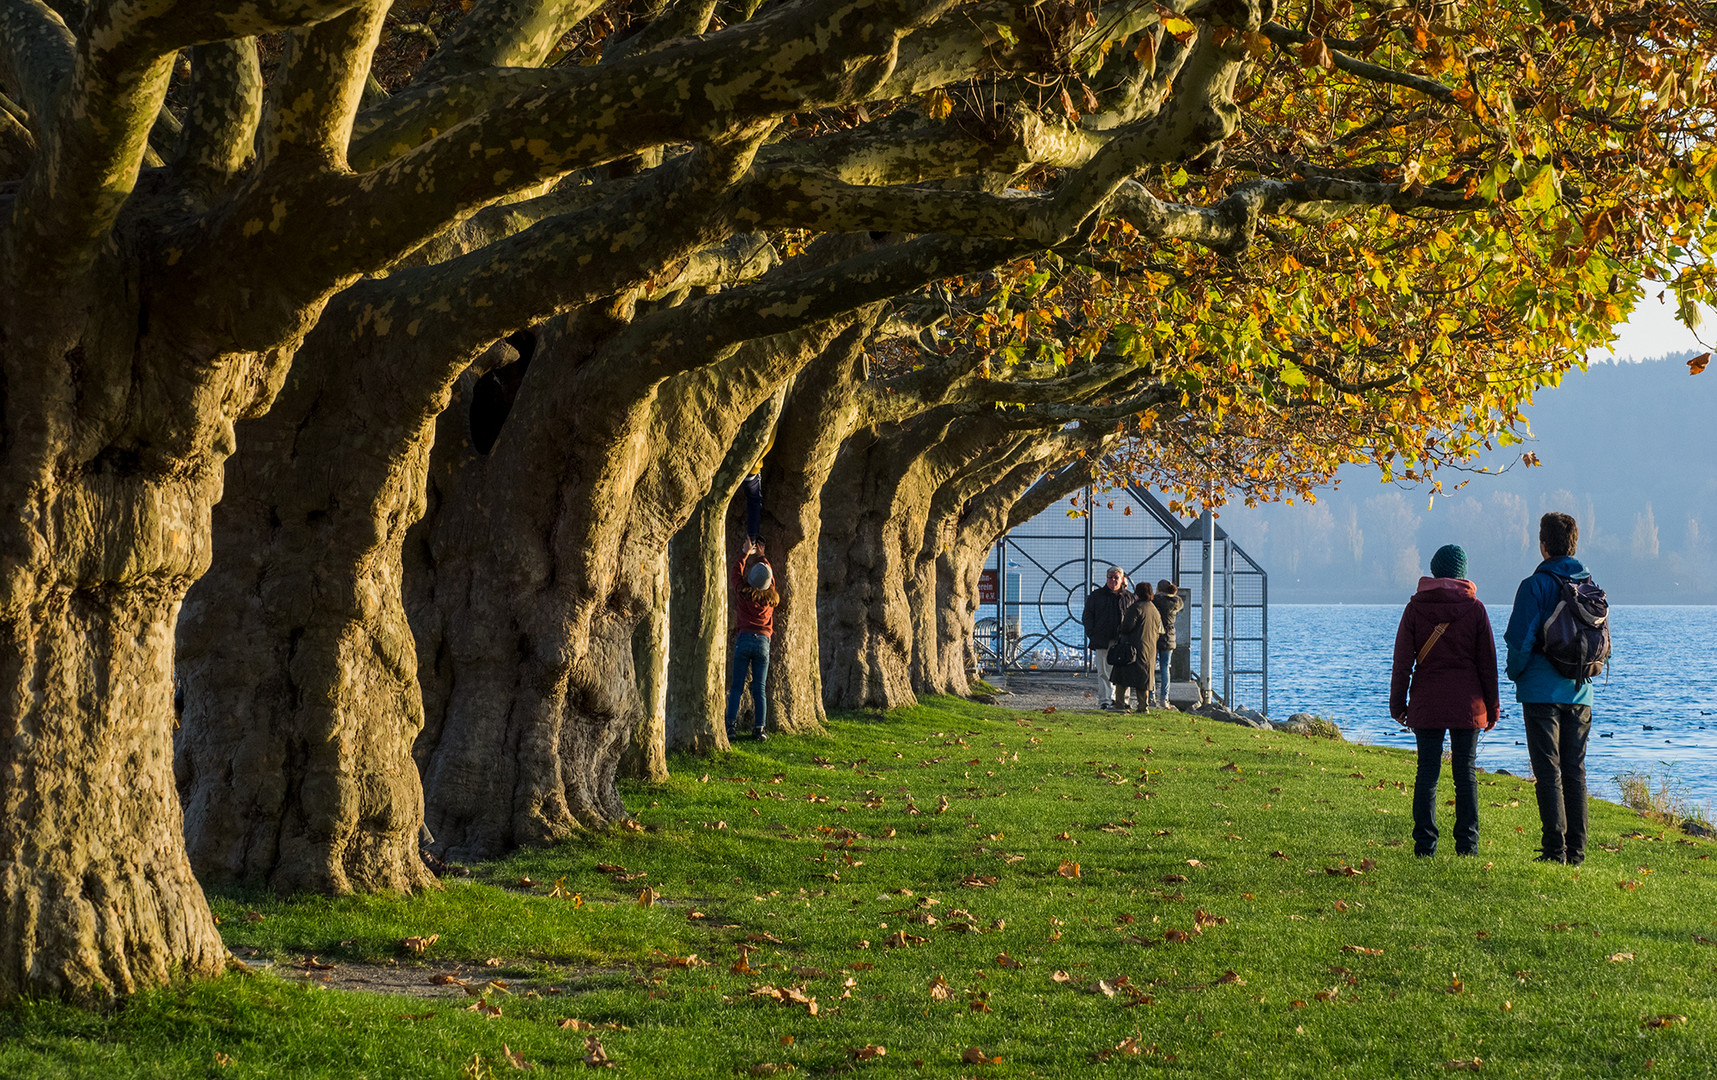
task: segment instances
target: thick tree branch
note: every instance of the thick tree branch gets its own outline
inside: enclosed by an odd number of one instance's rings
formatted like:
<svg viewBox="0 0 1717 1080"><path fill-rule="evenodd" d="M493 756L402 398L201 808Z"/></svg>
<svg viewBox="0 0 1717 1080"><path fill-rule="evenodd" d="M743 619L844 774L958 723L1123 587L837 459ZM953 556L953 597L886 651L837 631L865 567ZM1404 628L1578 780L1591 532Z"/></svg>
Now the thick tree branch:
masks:
<svg viewBox="0 0 1717 1080"><path fill-rule="evenodd" d="M670 0L642 30L619 43L605 55L604 59L617 59L621 57L649 51L667 42L686 36L700 34L706 31L717 7L716 0Z"/></svg>
<svg viewBox="0 0 1717 1080"><path fill-rule="evenodd" d="M69 80L76 63L77 47L75 37L57 13L39 0L10 0L0 6L0 84L10 90L18 103L38 125L51 116L53 104L60 87Z"/></svg>
<svg viewBox="0 0 1717 1080"><path fill-rule="evenodd" d="M1005 529L1012 529L1030 520L1071 493L1091 483L1095 476L1095 464L1099 455L1089 451L1086 455L1044 476L1029 488L1009 509Z"/></svg>
<svg viewBox="0 0 1717 1080"><path fill-rule="evenodd" d="M249 263L305 262L304 236L328 236L337 248L315 266L330 284L343 276L375 270L488 203L573 171L667 142L719 140L790 109L864 96L889 71L897 37L934 18L957 0L808 0L719 33L677 43L610 65L525 72L531 86L549 88L522 95L359 177L331 177L289 199L260 188L205 241L214 252L244 248Z"/></svg>
<svg viewBox="0 0 1717 1080"><path fill-rule="evenodd" d="M35 158L37 147L34 137L26 127L8 111L0 108L0 182L14 181L23 175Z"/></svg>
<svg viewBox="0 0 1717 1080"><path fill-rule="evenodd" d="M603 7L606 0L482 0L471 9L412 78L419 85L496 68L535 68L546 59L565 30Z"/></svg>
<svg viewBox="0 0 1717 1080"><path fill-rule="evenodd" d="M237 175L254 151L255 133L260 116L263 85L254 37L197 46L192 51L191 96L176 162L186 180L210 195L226 186Z"/></svg>
<svg viewBox="0 0 1717 1080"><path fill-rule="evenodd" d="M96 53L107 55L125 65L146 65L157 58L189 46L236 39L314 25L354 8L361 0L145 0L110 0L93 4L80 34Z"/></svg>
<svg viewBox="0 0 1717 1080"><path fill-rule="evenodd" d="M371 57L379 38L390 0L372 0L337 17L290 35L282 66L286 74L269 90L258 153L259 168L265 171L287 165L344 171L353 123L363 92Z"/></svg>
<svg viewBox="0 0 1717 1080"><path fill-rule="evenodd" d="M756 283L696 300L637 322L627 333L637 352L661 358L671 374L673 358L705 355L748 339L771 336L912 291L938 279L992 267L1033 249L1017 241L975 240L923 237L861 253L831 266L803 269L790 263Z"/></svg>
<svg viewBox="0 0 1717 1080"><path fill-rule="evenodd" d="M401 271L355 288L386 323L383 335L395 324L394 312L413 316L397 325L402 333L425 343L420 350L442 357L465 355L514 330L617 293L651 283L668 288L683 275L713 272L709 265L690 270L697 253L724 238L726 218L717 211L721 193L743 173L755 148L755 140L735 145L701 148L649 173L617 197L588 208L546 220L495 243L446 262ZM752 266L760 256L753 250L737 250L730 255Z"/></svg>
<svg viewBox="0 0 1717 1080"><path fill-rule="evenodd" d="M130 193L147 149L147 138L164 97L172 63L171 55L154 58L140 67L127 66L86 38L78 42L74 67L45 112L31 112L38 139L38 154L22 182L13 216L15 264L10 268L18 287L40 295L59 295L86 268ZM41 7L33 0L15 0L29 9ZM37 36L43 41L54 36L43 31Z"/></svg>

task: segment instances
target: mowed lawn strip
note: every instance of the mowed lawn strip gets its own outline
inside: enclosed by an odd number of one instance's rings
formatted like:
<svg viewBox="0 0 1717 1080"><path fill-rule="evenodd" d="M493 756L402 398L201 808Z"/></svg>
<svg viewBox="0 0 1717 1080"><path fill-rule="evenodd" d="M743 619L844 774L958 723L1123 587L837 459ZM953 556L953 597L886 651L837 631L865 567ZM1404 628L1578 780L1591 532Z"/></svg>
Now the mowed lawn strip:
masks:
<svg viewBox="0 0 1717 1080"><path fill-rule="evenodd" d="M1619 806L1594 802L1588 862L1577 869L1533 863L1538 823L1530 781L1481 773L1481 856L1412 857L1410 753L1230 726L1178 714L1029 713L939 699L886 715L836 717L828 737L746 742L722 759L675 759L670 783L625 790L642 830L618 829L472 868L440 892L412 898L215 896L229 945L270 969L143 995L110 1017L40 1002L0 1013L0 1077L458 1077L583 1071L597 1044L618 1073L659 1078L829 1074L1076 1077L1115 1069L1200 1077L1439 1076L1471 1069L1502 1077L1712 1076L1717 1050L1717 845L1660 832ZM458 978L456 999L358 993L326 987L346 970L385 970L402 983Z"/></svg>

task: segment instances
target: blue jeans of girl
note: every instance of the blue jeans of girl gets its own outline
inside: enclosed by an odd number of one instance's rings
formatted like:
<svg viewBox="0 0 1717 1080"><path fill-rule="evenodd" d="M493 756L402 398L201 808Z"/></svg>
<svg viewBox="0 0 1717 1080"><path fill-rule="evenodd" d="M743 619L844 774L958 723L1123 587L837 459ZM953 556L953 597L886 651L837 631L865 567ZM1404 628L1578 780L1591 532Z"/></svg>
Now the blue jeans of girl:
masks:
<svg viewBox="0 0 1717 1080"><path fill-rule="evenodd" d="M725 721L727 738L733 739L743 691L746 687L748 674L754 713L754 734L764 733L767 713L765 686L770 654L770 637L756 632L746 632L738 635L734 647Z"/></svg>

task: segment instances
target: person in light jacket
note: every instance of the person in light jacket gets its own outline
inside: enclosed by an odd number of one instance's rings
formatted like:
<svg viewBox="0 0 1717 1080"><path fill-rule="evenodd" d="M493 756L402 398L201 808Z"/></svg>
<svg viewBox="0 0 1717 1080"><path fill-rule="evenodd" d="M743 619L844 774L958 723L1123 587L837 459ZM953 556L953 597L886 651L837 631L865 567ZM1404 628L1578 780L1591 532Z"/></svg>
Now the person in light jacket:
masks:
<svg viewBox="0 0 1717 1080"><path fill-rule="evenodd" d="M1149 705L1149 689L1152 682L1157 640L1162 632L1161 618L1152 600L1152 588L1147 582L1139 582L1134 589L1135 602L1122 615L1116 641L1117 646L1124 644L1131 647L1132 656L1127 663L1113 665L1109 675L1114 688L1113 708L1118 711L1128 711L1128 690L1133 689L1138 711L1144 711ZM1112 647L1107 654L1111 659L1116 656L1117 649Z"/></svg>
<svg viewBox="0 0 1717 1080"><path fill-rule="evenodd" d="M1417 741L1418 764L1413 801L1415 855L1430 856L1436 851L1439 834L1436 822L1437 790L1445 733L1450 747L1455 794L1455 843L1457 855L1476 855L1479 837L1476 756L1479 732L1494 728L1500 716L1496 646L1487 611L1477 597L1474 583L1466 579L1467 563L1464 550L1453 544L1440 548L1430 561L1431 576L1422 579L1405 609L1395 638L1390 696L1390 714L1399 723L1413 730Z"/></svg>

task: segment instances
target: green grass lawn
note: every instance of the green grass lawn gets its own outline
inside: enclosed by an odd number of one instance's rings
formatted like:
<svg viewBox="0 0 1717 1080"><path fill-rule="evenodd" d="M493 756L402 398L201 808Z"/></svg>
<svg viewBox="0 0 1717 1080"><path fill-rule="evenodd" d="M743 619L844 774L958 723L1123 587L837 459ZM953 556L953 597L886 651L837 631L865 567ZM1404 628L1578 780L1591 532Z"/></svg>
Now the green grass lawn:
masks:
<svg viewBox="0 0 1717 1080"><path fill-rule="evenodd" d="M1481 774L1482 857L1411 856L1411 754L1229 726L1177 714L1019 713L947 700L875 718L838 718L829 737L749 743L720 760L676 759L672 783L625 792L644 831L621 830L477 867L438 893L407 899L214 897L229 945L276 967L140 996L113 1016L36 1003L0 1012L0 1077L504 1077L516 1071L503 1046L539 1072L582 1073L592 1033L619 1073L637 1077L817 1076L1057 1077L1146 1074L1197 1077L1447 1076L1458 1062L1497 1077L1717 1076L1717 845L1658 833L1622 807L1594 803L1589 858L1579 870L1533 863L1538 822L1530 782ZM428 999L350 992L317 984L370 963L421 981L452 972L476 989L495 978L508 985L476 997ZM421 958L398 948L401 938L434 935ZM338 967L301 972L306 955Z"/></svg>

